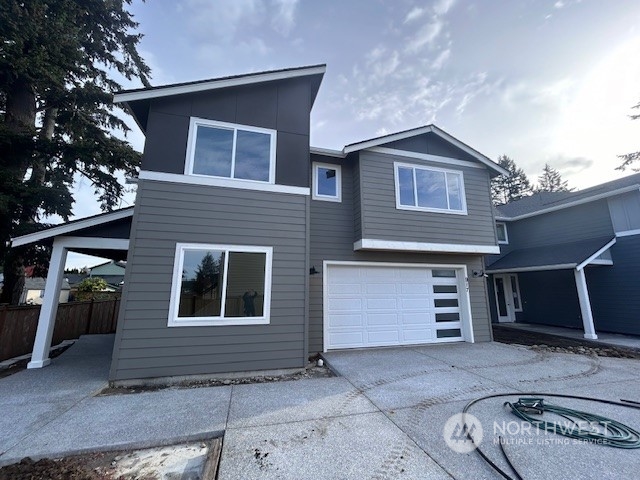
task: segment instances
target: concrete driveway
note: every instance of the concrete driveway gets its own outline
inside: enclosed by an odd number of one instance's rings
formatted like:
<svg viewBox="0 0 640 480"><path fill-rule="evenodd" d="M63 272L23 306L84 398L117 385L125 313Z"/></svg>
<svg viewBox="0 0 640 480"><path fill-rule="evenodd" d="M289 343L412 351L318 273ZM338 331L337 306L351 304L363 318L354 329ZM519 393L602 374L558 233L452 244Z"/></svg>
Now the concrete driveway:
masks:
<svg viewBox="0 0 640 480"><path fill-rule="evenodd" d="M565 393L617 400L624 398L640 401L640 361L554 353L541 353L522 347L494 344L461 344L335 352L326 355L326 360L342 376L275 383L187 389L169 389L141 394L94 397L89 390L57 396L55 381L47 383L48 395L26 387L34 371L23 372L0 380L0 406L6 412L0 423L4 435L0 447L0 465L26 456L53 456L69 451L116 448L133 444L139 446L167 443L225 432L219 479L272 479L497 478L497 474L474 453L459 454L447 447L442 434L446 419L460 411L469 400L494 393L525 392ZM514 430L513 417L503 406L503 401L517 397L494 398L474 405L471 411L479 420L484 432L482 448L501 468L508 469L495 441L501 428L505 430L506 451L525 478L635 478L640 452L589 444L557 443L558 437ZM640 430L640 410L583 401L546 398L550 402L608 416ZM39 380L55 372L55 364L38 372Z"/></svg>

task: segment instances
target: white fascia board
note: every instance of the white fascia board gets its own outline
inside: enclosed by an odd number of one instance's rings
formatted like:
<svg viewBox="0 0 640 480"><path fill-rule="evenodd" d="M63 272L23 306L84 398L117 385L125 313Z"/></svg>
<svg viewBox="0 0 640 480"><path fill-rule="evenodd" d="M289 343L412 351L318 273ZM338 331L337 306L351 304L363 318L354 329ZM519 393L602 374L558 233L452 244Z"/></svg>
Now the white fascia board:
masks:
<svg viewBox="0 0 640 480"><path fill-rule="evenodd" d="M512 217L496 217L496 220L511 221L515 221L524 219L572 207L611 197L634 191L638 191L640 188L640 184L636 184L624 188L587 197L582 199L533 212Z"/></svg>
<svg viewBox="0 0 640 480"><path fill-rule="evenodd" d="M400 140L422 134L431 132L432 130L430 126L423 127L420 127L410 130L380 137L357 143L345 146L343 150L346 154L353 152L377 146L382 144Z"/></svg>
<svg viewBox="0 0 640 480"><path fill-rule="evenodd" d="M310 153L338 158L345 159L346 155L343 151L323 148L317 147L310 147Z"/></svg>
<svg viewBox="0 0 640 480"><path fill-rule="evenodd" d="M610 249L616 242L616 238L613 239L593 254L578 265L576 267L577 270L582 270L586 266L596 259L597 257L601 255L606 251Z"/></svg>
<svg viewBox="0 0 640 480"><path fill-rule="evenodd" d="M239 189L292 194L310 196L310 188L267 183L267 182L202 176L169 173L141 170L138 179L143 180L159 181L184 184L209 186Z"/></svg>
<svg viewBox="0 0 640 480"><path fill-rule="evenodd" d="M481 169L485 169L482 165L468 161L430 154L426 154L395 149L383 147L372 147L365 150L372 152L408 158L417 159L449 165L455 165Z"/></svg>
<svg viewBox="0 0 640 480"><path fill-rule="evenodd" d="M540 271L561 270L572 269L576 268L577 264L575 263L568 263L566 264L545 265L526 267L518 267L507 269L491 269L490 267L485 270L486 273L496 274L503 273L512 273L527 272Z"/></svg>
<svg viewBox="0 0 640 480"><path fill-rule="evenodd" d="M449 253L497 254L501 253L498 245L494 245L447 244L437 243L415 242L396 241L373 239L360 239L354 243L354 251L363 250L405 251L418 252Z"/></svg>
<svg viewBox="0 0 640 480"><path fill-rule="evenodd" d="M286 71L261 73L234 78L218 79L214 79L192 84L162 87L150 90L144 90L133 92L125 92L119 93L114 96L114 103L118 103L192 93L209 90L240 86L272 81L288 79L317 74L322 74L326 72L326 65L312 67Z"/></svg>
<svg viewBox="0 0 640 480"><path fill-rule="evenodd" d="M624 237L628 236L639 235L640 233L640 229L633 229L635 230L631 230L616 232L616 237Z"/></svg>
<svg viewBox="0 0 640 480"><path fill-rule="evenodd" d="M106 214L99 215L70 223L52 227L42 231L29 234L11 239L11 246L17 247L37 242L45 239L70 233L83 229L126 218L133 216L133 208L125 210L117 211Z"/></svg>

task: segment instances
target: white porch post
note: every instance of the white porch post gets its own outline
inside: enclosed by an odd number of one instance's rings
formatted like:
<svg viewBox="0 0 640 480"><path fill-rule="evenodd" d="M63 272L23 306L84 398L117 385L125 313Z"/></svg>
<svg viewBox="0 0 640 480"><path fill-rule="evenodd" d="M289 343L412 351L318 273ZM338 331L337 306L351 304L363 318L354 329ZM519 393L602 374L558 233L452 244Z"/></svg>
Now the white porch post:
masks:
<svg viewBox="0 0 640 480"><path fill-rule="evenodd" d="M597 335L595 331L590 301L587 286L586 279L583 268L575 268L574 273L581 311L584 329L584 338L597 340Z"/></svg>
<svg viewBox="0 0 640 480"><path fill-rule="evenodd" d="M51 363L49 355L55 323L63 275L67 254L67 248L63 247L63 242L61 238L56 238L53 243L53 247L48 274L46 280L44 297L40 312L34 347L31 360L26 367L30 369L41 368Z"/></svg>

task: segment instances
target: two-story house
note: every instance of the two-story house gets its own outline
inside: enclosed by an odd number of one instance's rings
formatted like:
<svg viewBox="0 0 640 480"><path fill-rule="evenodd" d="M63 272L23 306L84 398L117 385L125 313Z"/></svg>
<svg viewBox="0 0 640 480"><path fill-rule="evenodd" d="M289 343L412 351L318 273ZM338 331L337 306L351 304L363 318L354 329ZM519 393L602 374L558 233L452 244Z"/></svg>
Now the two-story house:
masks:
<svg viewBox="0 0 640 480"><path fill-rule="evenodd" d="M597 331L640 335L640 190L640 173L578 191L572 192L542 192L496 208L497 231L501 255L487 257L492 317L497 322L521 322L584 329L584 338L597 339Z"/></svg>
<svg viewBox="0 0 640 480"><path fill-rule="evenodd" d="M54 266L70 249L89 249L85 240L65 240L65 236L105 235L111 222L130 221L130 234L117 245L128 250L123 294L110 376L115 382L146 378L304 367L310 354L335 349L414 344L491 341L492 335L483 264L483 255L499 253L490 196L490 177L507 172L486 157L432 125L347 145L340 151L309 147L310 115L326 66L320 65L121 92L114 99L127 107L146 136L135 207L120 215L116 212L77 222L75 230L61 227L13 240L15 245L54 239ZM48 310L44 309L35 350L47 344ZM46 364L44 353L34 353L33 368ZM113 248L105 239L100 248ZM55 269L49 272L55 287Z"/></svg>

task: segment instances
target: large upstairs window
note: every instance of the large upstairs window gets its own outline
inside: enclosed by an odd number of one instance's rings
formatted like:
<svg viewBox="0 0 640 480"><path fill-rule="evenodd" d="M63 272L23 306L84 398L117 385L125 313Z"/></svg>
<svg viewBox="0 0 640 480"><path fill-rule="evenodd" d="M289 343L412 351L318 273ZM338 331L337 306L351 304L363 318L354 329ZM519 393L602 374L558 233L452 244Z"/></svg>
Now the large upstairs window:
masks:
<svg viewBox="0 0 640 480"><path fill-rule="evenodd" d="M396 206L399 209L458 214L467 214L463 175L460 171L447 170L433 167L396 163L394 165L395 172Z"/></svg>
<svg viewBox="0 0 640 480"><path fill-rule="evenodd" d="M186 166L185 173L189 175L199 175L252 181L274 183L275 179L275 165L276 131L268 129L226 123L196 118L192 118L190 125Z"/></svg>

